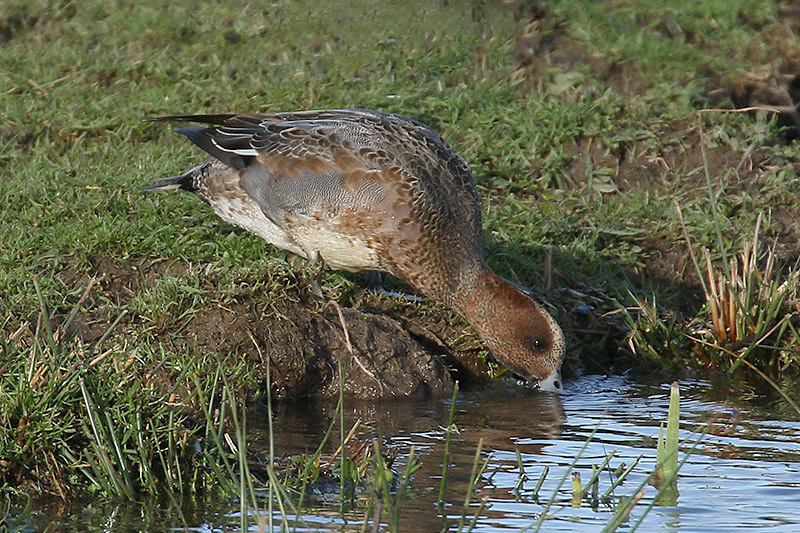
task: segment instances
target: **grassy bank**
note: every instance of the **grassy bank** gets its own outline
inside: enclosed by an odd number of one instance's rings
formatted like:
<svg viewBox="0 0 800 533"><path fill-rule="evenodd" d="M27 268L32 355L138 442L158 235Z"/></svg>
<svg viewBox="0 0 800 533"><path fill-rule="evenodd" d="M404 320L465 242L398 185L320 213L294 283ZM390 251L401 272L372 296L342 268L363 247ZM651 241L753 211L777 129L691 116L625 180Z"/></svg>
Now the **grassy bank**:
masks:
<svg viewBox="0 0 800 533"><path fill-rule="evenodd" d="M789 1L553 2L547 3L421 2L401 7L363 1L322 7L310 2L202 4L174 2L43 2L5 2L0 18L0 108L5 119L0 127L0 368L0 485L60 495L89 487L115 496L183 482L205 469L187 470L181 454L191 453L196 432L188 414L203 418L202 406L219 400L222 376L241 400L265 388L259 353L278 343L260 323L323 312L307 295L311 268L221 222L194 198L180 194L144 195L137 189L148 180L182 171L203 156L163 126L142 120L160 114L364 107L408 114L433 126L472 164L482 199L490 263L500 274L530 289L548 302L570 339L568 369L593 371L637 365L761 372L777 383L800 370L796 263L800 238L800 198L796 72L800 63L799 14ZM483 350L463 321L433 305L369 301L401 324L420 323L452 357L481 361ZM326 272L323 286L344 306L358 306L359 277Z"/></svg>

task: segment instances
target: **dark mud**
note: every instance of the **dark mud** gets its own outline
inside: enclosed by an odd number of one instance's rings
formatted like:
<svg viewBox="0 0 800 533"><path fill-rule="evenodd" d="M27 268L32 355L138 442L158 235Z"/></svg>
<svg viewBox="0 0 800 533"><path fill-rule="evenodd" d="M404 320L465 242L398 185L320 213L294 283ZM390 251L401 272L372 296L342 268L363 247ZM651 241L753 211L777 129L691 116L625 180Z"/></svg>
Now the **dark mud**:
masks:
<svg viewBox="0 0 800 533"><path fill-rule="evenodd" d="M242 358L260 383L256 395L267 391L267 367L270 371L272 396L287 399L314 396L329 397L338 395L340 363L345 394L359 398L382 398L417 395L432 396L450 395L455 380L467 388L488 382L497 368L487 361L485 348L470 326L453 311L438 305L412 303L403 299L380 296L361 290L346 294L338 301L321 302L312 296L308 287L287 287L284 295L259 294L243 291L226 304L205 305L178 324L166 321L153 324L132 311L131 300L168 277L181 277L192 267L179 261L123 260L106 257L93 257L81 267L69 266L57 277L74 295L82 292L92 279L96 279L80 315L74 320L72 333L89 347L99 341L122 308L127 310L113 334L125 336L132 347L145 339L140 332L144 329L147 342L164 346L166 353L194 353L230 364L231 358ZM602 291L577 283L533 296L544 303L574 340L569 349L572 358L588 345L595 362L615 355L623 343L625 331L618 317L604 315L615 308L613 300ZM159 369L153 377L172 389L176 378L169 370ZM567 360L566 374L577 368ZM178 389L179 396L189 393Z"/></svg>
<svg viewBox="0 0 800 533"><path fill-rule="evenodd" d="M337 396L339 388L339 365L342 364L344 394L367 398L427 394L442 395L452 390L452 381L444 363L451 353L431 353L396 320L368 309L344 308L333 302L319 311L307 308L300 304L282 304L274 317L259 317L245 306L236 306L229 310L213 309L202 313L194 319L180 343L195 342L204 349L220 353L240 353L258 369L258 377L266 379L266 367L270 364L273 395L288 398L308 395Z"/></svg>
<svg viewBox="0 0 800 533"><path fill-rule="evenodd" d="M465 384L489 380L490 366L483 358L482 345L463 319L445 308L417 304L361 292L344 303L318 301L305 289L288 288L286 297L267 301L263 295L240 295L233 304L203 307L179 328L157 324L153 340L175 352L209 354L223 360L231 356L244 358L266 390L267 366L270 370L272 395L278 398L294 398L306 396L337 396L339 389L339 364L342 368L345 394L363 398L450 394L455 378ZM190 267L178 261L141 261L130 263L106 257L92 257L88 272L69 267L59 277L63 284L77 291L95 277L97 282L85 304L86 310L75 322L73 334L89 345L98 341L114 318L103 302L123 307L140 292L152 287L163 277L180 277ZM142 318L128 313L118 327L118 331L135 331ZM160 378L169 385L173 376L164 373Z"/></svg>

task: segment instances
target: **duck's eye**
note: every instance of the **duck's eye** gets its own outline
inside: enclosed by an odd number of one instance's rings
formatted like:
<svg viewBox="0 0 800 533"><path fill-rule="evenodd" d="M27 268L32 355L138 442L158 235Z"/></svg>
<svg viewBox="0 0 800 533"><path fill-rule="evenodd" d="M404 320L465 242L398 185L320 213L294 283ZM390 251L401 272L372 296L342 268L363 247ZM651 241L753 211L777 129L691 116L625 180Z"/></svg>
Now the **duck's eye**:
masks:
<svg viewBox="0 0 800 533"><path fill-rule="evenodd" d="M547 344L543 339L539 338L534 338L532 341L532 345L534 350L540 352L545 351L547 348Z"/></svg>

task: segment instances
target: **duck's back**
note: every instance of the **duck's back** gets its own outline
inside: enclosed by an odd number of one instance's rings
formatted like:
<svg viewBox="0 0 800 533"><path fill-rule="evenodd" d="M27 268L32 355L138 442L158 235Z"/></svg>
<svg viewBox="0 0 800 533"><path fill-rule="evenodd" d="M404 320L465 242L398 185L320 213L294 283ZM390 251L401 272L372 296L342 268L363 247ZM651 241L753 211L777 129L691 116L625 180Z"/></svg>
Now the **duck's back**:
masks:
<svg viewBox="0 0 800 533"><path fill-rule="evenodd" d="M431 297L446 302L483 264L481 213L474 178L468 166L436 132L421 123L399 115L356 109L283 113L268 115L213 115L174 117L213 125L209 127L191 127L178 130L218 160L205 163L182 177L225 219L258 234L278 246L312 259L318 256L333 268L351 270L383 270L402 278Z"/></svg>

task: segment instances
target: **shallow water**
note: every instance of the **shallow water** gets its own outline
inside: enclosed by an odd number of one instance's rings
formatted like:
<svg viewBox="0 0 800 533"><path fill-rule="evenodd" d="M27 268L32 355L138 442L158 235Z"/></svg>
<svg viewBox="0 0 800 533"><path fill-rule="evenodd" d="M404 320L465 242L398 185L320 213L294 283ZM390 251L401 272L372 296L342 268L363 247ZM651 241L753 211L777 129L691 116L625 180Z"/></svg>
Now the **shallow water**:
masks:
<svg viewBox="0 0 800 533"><path fill-rule="evenodd" d="M422 465L415 475L400 521L402 531L457 530L476 448L483 439L483 459L490 459L468 514L470 522L480 500L487 502L472 531L517 531L535 525L548 500L553 500L540 531L600 531L611 519L620 496L633 497L655 465L655 451L660 422L666 420L670 384L648 383L641 378L589 376L565 383L565 393L559 397L545 393L521 392L511 385L459 394L455 421L459 431L453 437L447 495L447 520L440 517L436 506L450 399L407 399L388 402L346 402L346 427L361 419L358 439L380 439L385 452L396 454L394 469L402 470L412 444ZM756 390L722 379L711 382L697 379L681 381L681 460L687 459L679 471L677 505L656 505L644 515L658 491L650 485L619 531L627 531L644 517L638 531L800 531L800 416ZM189 529L193 531L225 531L238 529L239 517L236 503L221 502L200 509L184 508L180 514L164 506L104 506L45 512L27 523L36 528L54 519L61 530L124 530ZM275 450L293 454L316 449L335 411L335 404L317 400L275 405ZM361 531L366 510L357 508L340 517L337 487L321 488L303 511L303 520L292 523L297 531L340 530ZM570 467L581 474L584 485L592 475L592 465L600 465L610 452L616 453L609 463L612 469L642 457L625 482L604 502L584 499L580 507L571 507ZM248 419L251 449L267 449L266 411L259 408ZM515 449L519 451L527 478L516 491L520 476ZM551 468L536 499L534 488L545 466ZM600 495L611 486L611 475L606 473L599 478ZM332 440L338 443L338 427Z"/></svg>

